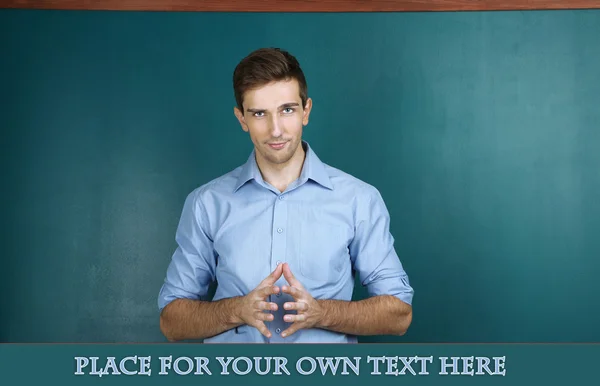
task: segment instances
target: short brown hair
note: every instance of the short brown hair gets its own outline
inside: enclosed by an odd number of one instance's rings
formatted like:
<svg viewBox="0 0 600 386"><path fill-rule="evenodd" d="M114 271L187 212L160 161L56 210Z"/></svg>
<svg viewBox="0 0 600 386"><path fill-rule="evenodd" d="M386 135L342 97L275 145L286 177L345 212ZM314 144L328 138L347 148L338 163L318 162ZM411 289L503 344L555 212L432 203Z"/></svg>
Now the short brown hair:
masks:
<svg viewBox="0 0 600 386"><path fill-rule="evenodd" d="M233 74L233 84L235 97L238 108L243 112L243 97L245 92L252 89L263 86L271 82L294 79L298 81L300 95L302 102L302 109L306 105L307 97L307 84L302 70L297 59L286 51L279 48L261 48L254 51L244 58L240 62L236 67Z"/></svg>

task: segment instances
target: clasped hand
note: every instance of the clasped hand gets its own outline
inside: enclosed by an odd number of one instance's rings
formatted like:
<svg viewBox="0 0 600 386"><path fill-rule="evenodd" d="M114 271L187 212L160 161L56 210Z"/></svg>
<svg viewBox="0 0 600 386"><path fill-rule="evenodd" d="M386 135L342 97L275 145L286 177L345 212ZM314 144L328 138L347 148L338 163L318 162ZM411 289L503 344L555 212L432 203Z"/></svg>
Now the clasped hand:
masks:
<svg viewBox="0 0 600 386"><path fill-rule="evenodd" d="M274 320L274 316L266 311L276 311L279 306L275 303L266 301L267 297L281 291L292 296L295 301L284 303L284 309L290 311L296 311L296 314L285 314L283 319L287 322L293 322L289 328L282 332L281 337L287 337L301 329L308 329L317 326L322 317L322 310L319 304L304 287L299 280L295 278L288 264L284 263L278 265L276 269L267 277L252 291L247 295L242 298L242 304L239 315L240 321L259 330L265 337L270 338L271 334L264 322ZM289 285L284 285L280 288L274 285L277 281L283 275Z"/></svg>

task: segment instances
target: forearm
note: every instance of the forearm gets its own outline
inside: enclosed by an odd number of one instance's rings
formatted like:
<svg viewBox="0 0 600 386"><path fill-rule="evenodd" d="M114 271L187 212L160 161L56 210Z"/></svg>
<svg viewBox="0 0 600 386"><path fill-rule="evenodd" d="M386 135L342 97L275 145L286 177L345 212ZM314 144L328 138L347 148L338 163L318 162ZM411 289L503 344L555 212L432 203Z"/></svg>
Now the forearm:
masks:
<svg viewBox="0 0 600 386"><path fill-rule="evenodd" d="M164 335L171 341L191 339L201 339L214 336L243 324L237 313L240 308L241 298L235 297L212 302L192 300L190 299L177 299L168 304L162 311L160 317L160 328Z"/></svg>
<svg viewBox="0 0 600 386"><path fill-rule="evenodd" d="M412 307L392 296L377 296L358 301L322 300L317 300L321 307L323 315L316 327L352 335L403 335L407 330L412 320Z"/></svg>

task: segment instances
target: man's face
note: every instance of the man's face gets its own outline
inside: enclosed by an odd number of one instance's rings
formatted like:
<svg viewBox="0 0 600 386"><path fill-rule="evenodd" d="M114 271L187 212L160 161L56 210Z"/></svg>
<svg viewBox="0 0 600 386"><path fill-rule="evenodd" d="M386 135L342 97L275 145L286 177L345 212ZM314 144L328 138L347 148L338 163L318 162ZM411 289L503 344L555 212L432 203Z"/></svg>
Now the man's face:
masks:
<svg viewBox="0 0 600 386"><path fill-rule="evenodd" d="M288 81L277 81L246 92L243 98L243 113L236 107L234 111L244 131L248 132L255 147L257 157L273 165L283 166L290 161L298 149L300 149L303 126L307 125L312 104L309 97L303 110L297 81L293 79Z"/></svg>

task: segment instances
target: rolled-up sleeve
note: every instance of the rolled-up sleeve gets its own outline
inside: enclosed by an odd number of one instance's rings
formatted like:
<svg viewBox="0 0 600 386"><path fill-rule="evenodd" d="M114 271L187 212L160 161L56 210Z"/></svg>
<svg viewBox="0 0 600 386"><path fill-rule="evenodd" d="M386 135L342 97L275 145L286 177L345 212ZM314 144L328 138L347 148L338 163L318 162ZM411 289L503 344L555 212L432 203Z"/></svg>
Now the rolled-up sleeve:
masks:
<svg viewBox="0 0 600 386"><path fill-rule="evenodd" d="M359 200L356 207L356 217L355 236L349 247L350 253L354 267L359 276L362 285L366 286L369 296L384 295L391 295L412 306L414 291L409 282L408 276L394 248L394 239L390 232L390 216L381 195L376 189L371 187L365 198Z"/></svg>
<svg viewBox="0 0 600 386"><path fill-rule="evenodd" d="M169 264L164 282L160 290L158 298L159 312L172 301L178 298L183 298L199 300L205 298L208 293L211 284L215 278L216 258L213 247L213 242L205 230L207 218L206 213L198 197L198 190L187 195L176 233L177 247Z"/></svg>

